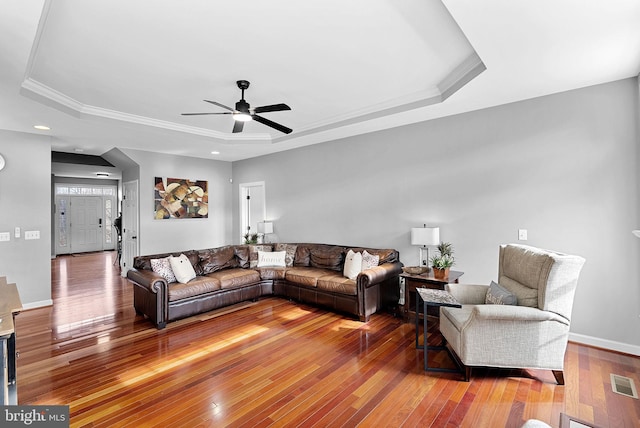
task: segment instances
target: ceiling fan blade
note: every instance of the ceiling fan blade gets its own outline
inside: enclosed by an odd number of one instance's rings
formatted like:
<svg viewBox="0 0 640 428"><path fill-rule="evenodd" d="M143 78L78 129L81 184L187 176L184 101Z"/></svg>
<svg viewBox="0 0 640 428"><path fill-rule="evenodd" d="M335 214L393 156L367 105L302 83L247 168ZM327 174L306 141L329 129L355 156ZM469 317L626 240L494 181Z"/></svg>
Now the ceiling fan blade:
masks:
<svg viewBox="0 0 640 428"><path fill-rule="evenodd" d="M196 115L223 115L234 114L230 112L207 112L205 113L182 113L181 115L187 116Z"/></svg>
<svg viewBox="0 0 640 428"><path fill-rule="evenodd" d="M289 128L262 117L255 114L251 116L254 120L265 125L273 128L286 134L292 133L292 129Z"/></svg>
<svg viewBox="0 0 640 428"><path fill-rule="evenodd" d="M291 109L288 105L281 103L280 104L276 104L272 105L257 107L254 109L255 113L259 113L270 112L278 111L291 110Z"/></svg>
<svg viewBox="0 0 640 428"><path fill-rule="evenodd" d="M237 133L242 132L244 124L244 122L242 121L236 121L238 120L234 121L234 126L232 131L233 133Z"/></svg>
<svg viewBox="0 0 640 428"><path fill-rule="evenodd" d="M204 101L218 106L228 110L232 112L236 111L232 108L214 101L206 100L204 100Z"/></svg>

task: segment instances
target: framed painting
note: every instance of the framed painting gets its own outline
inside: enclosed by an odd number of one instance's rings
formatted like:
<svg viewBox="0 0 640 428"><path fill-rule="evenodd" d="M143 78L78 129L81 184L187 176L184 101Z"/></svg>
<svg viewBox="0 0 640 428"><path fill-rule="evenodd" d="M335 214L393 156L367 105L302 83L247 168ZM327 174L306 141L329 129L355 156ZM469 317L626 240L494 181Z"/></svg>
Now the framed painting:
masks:
<svg viewBox="0 0 640 428"><path fill-rule="evenodd" d="M204 218L208 218L208 182L200 180L193 181L186 179L155 177L154 190L154 219L161 219Z"/></svg>

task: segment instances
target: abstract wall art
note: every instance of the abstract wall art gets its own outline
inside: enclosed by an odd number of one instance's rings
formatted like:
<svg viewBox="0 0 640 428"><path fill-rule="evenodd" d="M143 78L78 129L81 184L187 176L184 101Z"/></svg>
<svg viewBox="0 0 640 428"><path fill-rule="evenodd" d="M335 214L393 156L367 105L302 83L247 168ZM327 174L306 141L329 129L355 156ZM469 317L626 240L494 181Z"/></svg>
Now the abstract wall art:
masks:
<svg viewBox="0 0 640 428"><path fill-rule="evenodd" d="M155 177L154 190L154 219L161 219L204 218L208 218L208 182L200 180L194 181L186 179Z"/></svg>

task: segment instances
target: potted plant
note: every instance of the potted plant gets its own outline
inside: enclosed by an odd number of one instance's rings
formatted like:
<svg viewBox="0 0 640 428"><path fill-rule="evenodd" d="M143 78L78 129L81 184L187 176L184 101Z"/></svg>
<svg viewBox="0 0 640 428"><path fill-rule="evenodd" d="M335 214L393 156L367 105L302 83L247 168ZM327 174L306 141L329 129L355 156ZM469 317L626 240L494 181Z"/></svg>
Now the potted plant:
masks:
<svg viewBox="0 0 640 428"><path fill-rule="evenodd" d="M434 256L429 260L433 268L434 277L438 279L443 279L447 277L449 273L450 267L455 264L455 259L453 255L453 247L451 243L441 242L437 247L439 254Z"/></svg>
<svg viewBox="0 0 640 428"><path fill-rule="evenodd" d="M244 236L245 244L256 244L258 241L258 235L257 233L253 234L247 233Z"/></svg>

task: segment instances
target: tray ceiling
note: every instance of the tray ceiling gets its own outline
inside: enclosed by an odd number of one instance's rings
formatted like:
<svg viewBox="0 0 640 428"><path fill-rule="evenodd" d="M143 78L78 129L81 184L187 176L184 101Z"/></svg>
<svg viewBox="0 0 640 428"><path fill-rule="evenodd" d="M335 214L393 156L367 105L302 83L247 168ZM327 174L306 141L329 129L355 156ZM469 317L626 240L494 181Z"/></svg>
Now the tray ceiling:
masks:
<svg viewBox="0 0 640 428"><path fill-rule="evenodd" d="M51 128L53 150L101 154L115 147L215 158L210 151L221 151L220 160L235 160L363 133L637 75L640 67L639 7L635 1L615 1L605 10L576 0L562 3L544 1L531 4L503 1L468 2L460 0L404 0L300 1L290 0L227 2L198 0L185 3L166 0L93 2L70 0L24 2L9 0L7 13L0 20L2 32L15 42L0 42L0 48L10 69L0 73L0 84L13 96L19 96L12 112L0 117L0 128L26 131L27 123L46 122ZM231 116L180 116L184 112L225 111L201 100L210 99L231 106L241 97L235 82L241 78L252 82L244 97L253 106L286 102L293 110L267 113L262 116L294 129L288 136L258 123L248 122L242 134L231 134L233 123ZM9 107L0 103L0 113Z"/></svg>

